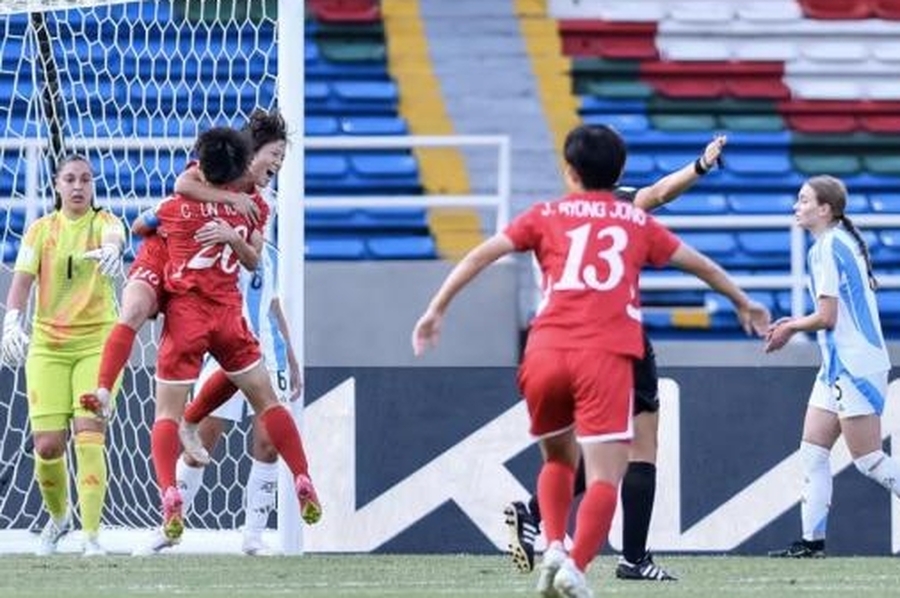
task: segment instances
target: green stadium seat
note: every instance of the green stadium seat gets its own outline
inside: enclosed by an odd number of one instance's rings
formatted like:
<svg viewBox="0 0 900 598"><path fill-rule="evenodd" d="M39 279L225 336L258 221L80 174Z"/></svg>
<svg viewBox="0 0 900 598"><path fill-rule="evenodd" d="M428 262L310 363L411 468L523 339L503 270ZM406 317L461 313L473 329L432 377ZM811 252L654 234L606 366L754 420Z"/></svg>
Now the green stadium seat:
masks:
<svg viewBox="0 0 900 598"><path fill-rule="evenodd" d="M892 154L874 154L864 155L862 159L864 169L872 173L890 175L900 175L900 154L894 153ZM900 142L900 138L898 138L898 142ZM900 147L900 143L898 143L898 147Z"/></svg>
<svg viewBox="0 0 900 598"><path fill-rule="evenodd" d="M795 153L792 157L792 161L795 169L801 173L809 175L814 175L828 173L835 176L850 175L855 174L860 172L862 168L860 161L857 157L850 155L806 154Z"/></svg>
<svg viewBox="0 0 900 598"><path fill-rule="evenodd" d="M386 59L387 53L385 44L380 42L363 40L342 40L328 41L324 40L319 42L319 50L322 57L330 62L341 63L376 62L383 63Z"/></svg>
<svg viewBox="0 0 900 598"><path fill-rule="evenodd" d="M786 128L783 118L776 114L769 115L761 114L720 114L718 117L719 129L725 131L739 131L772 132L782 131Z"/></svg>
<svg viewBox="0 0 900 598"><path fill-rule="evenodd" d="M656 114L649 117L654 127L659 130L678 131L713 131L719 128L717 120L714 115L691 114Z"/></svg>
<svg viewBox="0 0 900 598"><path fill-rule="evenodd" d="M593 81L586 86L585 94L611 99L647 99L654 95L653 87L641 81L624 81L610 80L608 81Z"/></svg>

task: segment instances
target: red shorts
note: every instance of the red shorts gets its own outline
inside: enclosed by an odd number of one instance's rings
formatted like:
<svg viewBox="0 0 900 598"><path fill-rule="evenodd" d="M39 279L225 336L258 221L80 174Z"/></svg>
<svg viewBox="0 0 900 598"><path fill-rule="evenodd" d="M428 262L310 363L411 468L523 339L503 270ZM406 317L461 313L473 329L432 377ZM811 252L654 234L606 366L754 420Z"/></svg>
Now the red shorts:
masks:
<svg viewBox="0 0 900 598"><path fill-rule="evenodd" d="M239 373L248 370L261 361L261 354L259 342L250 330L242 313L242 307L217 304L195 294L168 296L160 347L158 353L156 377L158 381L173 383L194 383L199 376L206 352L212 355L226 373Z"/></svg>
<svg viewBox="0 0 900 598"><path fill-rule="evenodd" d="M581 442L629 440L633 437L632 418L633 386L633 357L589 349L535 349L526 352L518 373L519 388L527 403L531 422L531 433L538 437L551 436L574 426L576 435Z"/></svg>
<svg viewBox="0 0 900 598"><path fill-rule="evenodd" d="M153 234L143 239L136 257L129 270L128 279L141 281L152 287L156 295L158 310L163 311L163 300L165 292L163 285L164 270L168 257L167 249L164 240L157 235Z"/></svg>

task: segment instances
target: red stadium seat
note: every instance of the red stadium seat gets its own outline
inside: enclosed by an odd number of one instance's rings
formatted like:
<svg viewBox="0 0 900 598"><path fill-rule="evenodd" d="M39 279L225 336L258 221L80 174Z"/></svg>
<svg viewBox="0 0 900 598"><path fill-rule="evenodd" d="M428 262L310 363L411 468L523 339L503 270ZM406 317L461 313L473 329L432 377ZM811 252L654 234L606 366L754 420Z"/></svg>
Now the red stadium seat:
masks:
<svg viewBox="0 0 900 598"><path fill-rule="evenodd" d="M594 20L560 20L559 25L563 55L575 57L599 57L619 59L654 60L658 58L658 52L655 44L656 30L656 23L632 23L624 22L618 23Z"/></svg>
<svg viewBox="0 0 900 598"><path fill-rule="evenodd" d="M900 134L900 114L894 113L895 114L865 115L860 117L862 128L870 132L877 133L887 133Z"/></svg>
<svg viewBox="0 0 900 598"><path fill-rule="evenodd" d="M372 23L380 20L380 12L377 0L309 0L308 8L317 19L324 22L361 23Z"/></svg>
<svg viewBox="0 0 900 598"><path fill-rule="evenodd" d="M804 133L848 133L856 131L860 128L860 122L856 117L850 114L843 115L825 114L795 114L787 116L788 127L792 130Z"/></svg>
<svg viewBox="0 0 900 598"><path fill-rule="evenodd" d="M689 62L655 61L641 64L641 78L651 84L660 94L675 98L714 98L728 96L749 99L783 99L789 97L789 91L782 81L783 67L781 63L775 62Z"/></svg>
<svg viewBox="0 0 900 598"><path fill-rule="evenodd" d="M779 103L778 111L786 118L791 129L799 132L820 133L843 133L863 130L875 133L900 133L900 101L833 101L811 100L792 100Z"/></svg>
<svg viewBox="0 0 900 598"><path fill-rule="evenodd" d="M873 0L873 7L874 15L879 18L891 20L900 20L900 0Z"/></svg>
<svg viewBox="0 0 900 598"><path fill-rule="evenodd" d="M873 13L870 0L798 0L805 15L814 19L843 20L856 20L870 18Z"/></svg>

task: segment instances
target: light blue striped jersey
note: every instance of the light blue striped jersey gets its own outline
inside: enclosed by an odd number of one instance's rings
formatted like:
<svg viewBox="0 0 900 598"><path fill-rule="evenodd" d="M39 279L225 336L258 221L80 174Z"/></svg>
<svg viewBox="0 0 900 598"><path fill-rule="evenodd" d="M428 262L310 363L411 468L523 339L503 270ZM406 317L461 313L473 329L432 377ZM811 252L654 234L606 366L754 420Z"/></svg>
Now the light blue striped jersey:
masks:
<svg viewBox="0 0 900 598"><path fill-rule="evenodd" d="M891 366L883 335L874 291L870 288L865 261L854 238L843 228L834 226L820 236L808 251L809 289L815 306L819 297L834 297L838 299L838 311L836 323L832 330L819 330L816 335L823 357L823 370L828 384L833 383L840 374L846 373L854 378L888 370Z"/></svg>
<svg viewBox="0 0 900 598"><path fill-rule="evenodd" d="M278 325L278 321L271 309L272 301L278 296L277 289L279 251L273 244L265 241L260 257L260 261L256 270L252 272L242 268L240 272L239 286L244 298L244 314L252 330L260 342L266 367L272 372L287 370L287 350L285 342Z"/></svg>

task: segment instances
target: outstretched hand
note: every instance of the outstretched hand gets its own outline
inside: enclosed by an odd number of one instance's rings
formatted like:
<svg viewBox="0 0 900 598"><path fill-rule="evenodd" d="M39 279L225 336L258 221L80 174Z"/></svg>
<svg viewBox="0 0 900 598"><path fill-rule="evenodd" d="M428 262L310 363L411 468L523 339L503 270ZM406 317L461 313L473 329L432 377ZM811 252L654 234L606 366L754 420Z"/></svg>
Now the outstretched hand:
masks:
<svg viewBox="0 0 900 598"><path fill-rule="evenodd" d="M428 348L436 346L440 335L442 317L438 314L432 311L428 311L420 317L414 328L412 335L412 345L415 356L421 356Z"/></svg>
<svg viewBox="0 0 900 598"><path fill-rule="evenodd" d="M753 335L762 336L766 335L770 327L771 317L769 310L763 305L754 301L750 301L747 305L737 309L737 315L743 329L748 335Z"/></svg>
<svg viewBox="0 0 900 598"><path fill-rule="evenodd" d="M727 142L727 136L723 135L716 135L713 139L706 147L702 156L703 163L710 168L718 164L721 166L721 157L724 147Z"/></svg>
<svg viewBox="0 0 900 598"><path fill-rule="evenodd" d="M778 350L785 346L795 333L795 331L788 324L794 319L790 317L783 317L772 324L768 329L766 333L764 351L770 353Z"/></svg>

